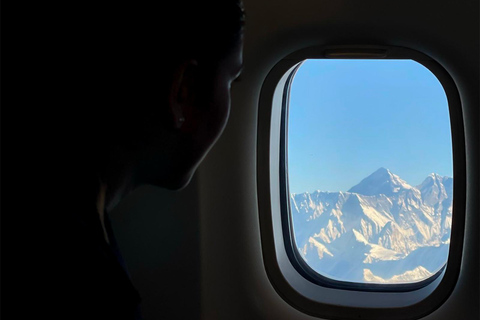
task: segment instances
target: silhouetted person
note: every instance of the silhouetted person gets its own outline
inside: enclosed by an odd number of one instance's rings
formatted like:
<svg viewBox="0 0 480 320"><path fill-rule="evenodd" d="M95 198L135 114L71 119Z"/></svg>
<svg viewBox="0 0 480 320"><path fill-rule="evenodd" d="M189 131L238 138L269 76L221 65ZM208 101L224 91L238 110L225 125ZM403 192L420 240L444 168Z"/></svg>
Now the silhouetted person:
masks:
<svg viewBox="0 0 480 320"><path fill-rule="evenodd" d="M66 83L73 88L65 96L64 109L56 113L53 136L58 138L58 157L51 161L56 188L51 194L63 213L55 224L54 240L49 249L55 257L55 264L45 258L48 271L45 282L53 287L51 293L38 299L47 300L52 312L47 318L118 319L134 319L139 317L138 307L140 299L127 274L108 222L108 213L122 198L139 185L150 184L169 189L179 189L187 185L199 164L222 133L229 115L231 82L240 74L242 64L243 28L244 13L238 0L203 1L174 0L170 2L132 2L128 4L114 2L110 5L83 7L76 19L81 22L76 30L67 30L65 38L58 39L69 43L62 52L62 61L65 65Z"/></svg>

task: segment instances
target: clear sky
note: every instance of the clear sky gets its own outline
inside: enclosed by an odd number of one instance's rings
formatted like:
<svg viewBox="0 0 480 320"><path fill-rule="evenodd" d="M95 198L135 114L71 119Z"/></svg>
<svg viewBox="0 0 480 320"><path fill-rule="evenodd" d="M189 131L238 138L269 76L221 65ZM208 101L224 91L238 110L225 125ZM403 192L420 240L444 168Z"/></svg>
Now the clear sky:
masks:
<svg viewBox="0 0 480 320"><path fill-rule="evenodd" d="M451 135L447 99L441 84L428 69L411 60L307 60L299 69L292 83L288 125L288 159L290 192L295 193L318 191L346 191L379 168L384 166L413 186L418 185L432 172L452 177L452 158Z"/></svg>

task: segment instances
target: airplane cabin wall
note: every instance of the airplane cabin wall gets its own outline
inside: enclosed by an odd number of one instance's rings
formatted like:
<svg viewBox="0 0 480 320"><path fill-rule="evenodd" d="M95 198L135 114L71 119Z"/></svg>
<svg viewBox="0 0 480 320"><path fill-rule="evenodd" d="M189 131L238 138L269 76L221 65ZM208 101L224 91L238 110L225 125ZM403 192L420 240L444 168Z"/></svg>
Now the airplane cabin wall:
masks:
<svg viewBox="0 0 480 320"><path fill-rule="evenodd" d="M256 175L257 121L258 101L262 84L267 74L278 61L290 53L309 46L327 44L372 44L402 46L420 51L434 58L451 74L459 89L463 106L467 149L467 203L465 243L461 274L453 293L442 306L424 319L478 319L478 282L479 242L478 235L479 189L478 159L479 48L478 1L419 0L366 0L362 1L342 0L244 0L247 17L246 24L244 59L245 68L240 81L233 85L231 115L225 132L199 169L192 184L185 191L173 192L147 187L138 190L112 214L113 225L133 279L144 299L143 312L146 319L198 319L201 307L201 319L319 319L308 316L292 307L279 296L268 279L263 263L257 203ZM185 288L185 297L181 295L180 285ZM168 237L161 233L170 230Z"/></svg>

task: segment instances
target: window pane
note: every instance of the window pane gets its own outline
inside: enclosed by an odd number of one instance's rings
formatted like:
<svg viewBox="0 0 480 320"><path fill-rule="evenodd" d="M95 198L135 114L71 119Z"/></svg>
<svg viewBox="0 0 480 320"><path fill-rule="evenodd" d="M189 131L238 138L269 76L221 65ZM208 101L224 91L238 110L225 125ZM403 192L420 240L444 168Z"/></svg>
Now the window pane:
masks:
<svg viewBox="0 0 480 320"><path fill-rule="evenodd" d="M427 69L413 60L306 60L299 69L292 83L288 115L288 168L291 215L296 246L303 258L311 268L320 274L335 280L362 283L409 283L421 281L433 275L445 265L448 257L452 215L453 174L451 134L447 98L439 80Z"/></svg>

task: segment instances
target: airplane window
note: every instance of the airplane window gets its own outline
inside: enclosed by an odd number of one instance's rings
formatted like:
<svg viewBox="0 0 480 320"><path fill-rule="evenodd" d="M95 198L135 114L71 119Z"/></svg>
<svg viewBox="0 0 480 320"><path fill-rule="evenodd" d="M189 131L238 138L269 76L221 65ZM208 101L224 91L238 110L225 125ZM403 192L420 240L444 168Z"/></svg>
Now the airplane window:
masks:
<svg viewBox="0 0 480 320"><path fill-rule="evenodd" d="M311 271L321 277L343 282L367 284L404 284L421 282L441 272L446 265L449 250L452 216L453 178L452 143L448 104L445 91L439 81L427 68L412 60L308 59L300 66L291 84L286 131L288 186L292 238L296 253Z"/></svg>

